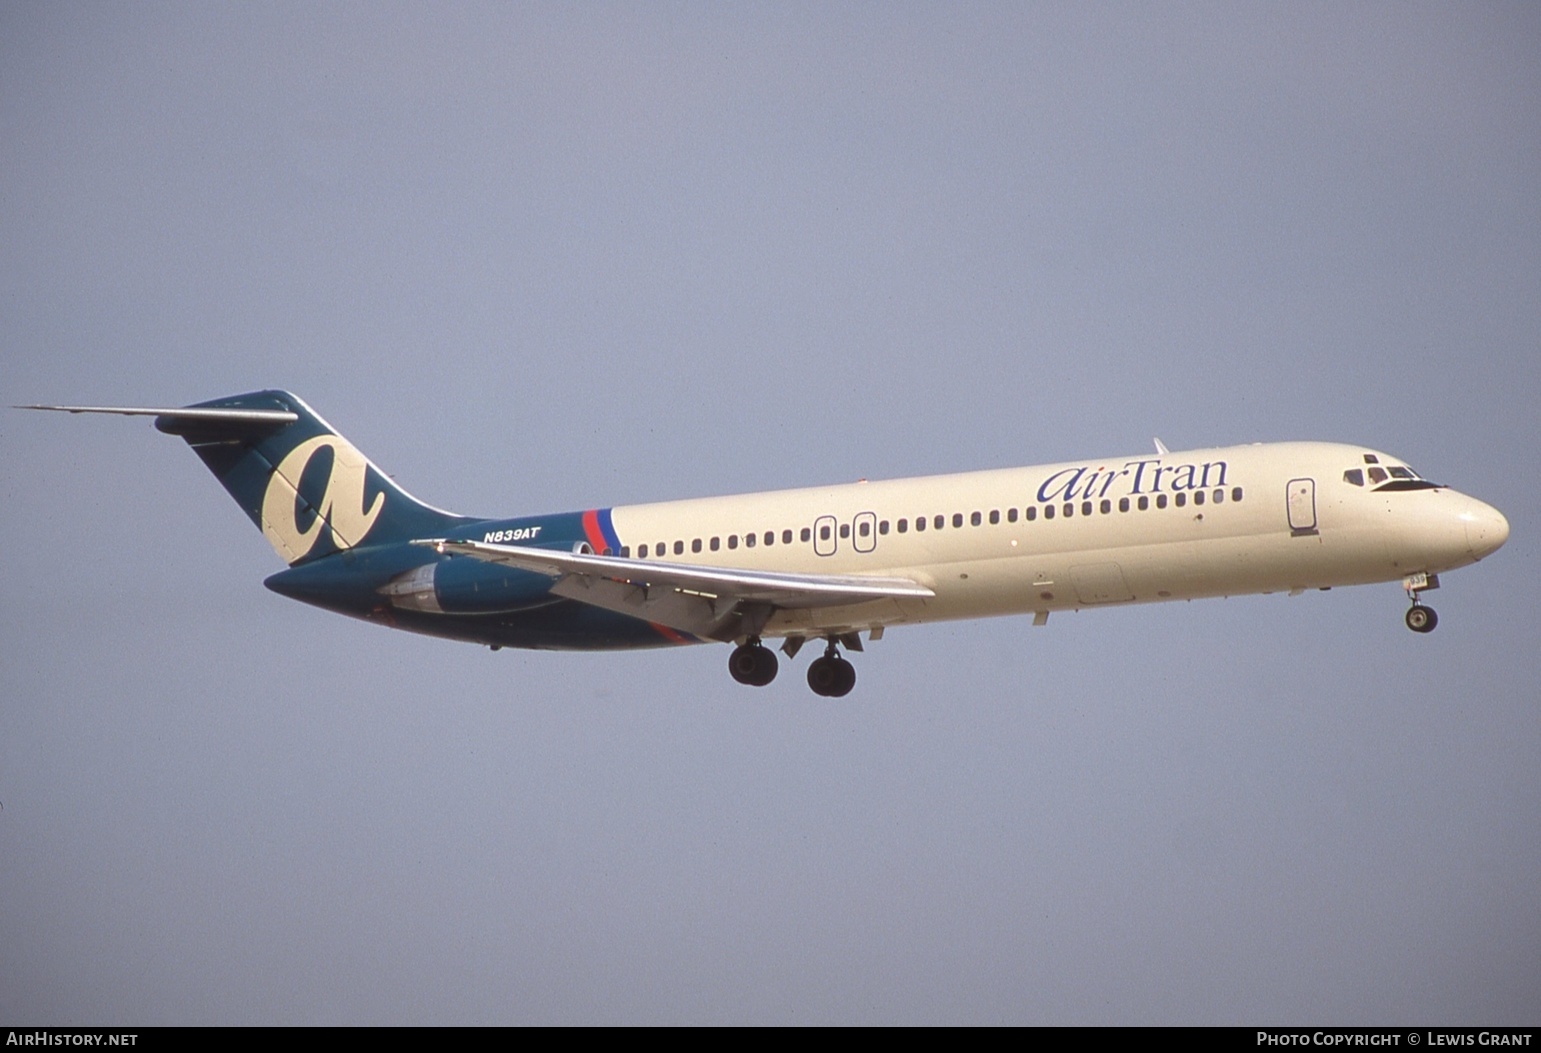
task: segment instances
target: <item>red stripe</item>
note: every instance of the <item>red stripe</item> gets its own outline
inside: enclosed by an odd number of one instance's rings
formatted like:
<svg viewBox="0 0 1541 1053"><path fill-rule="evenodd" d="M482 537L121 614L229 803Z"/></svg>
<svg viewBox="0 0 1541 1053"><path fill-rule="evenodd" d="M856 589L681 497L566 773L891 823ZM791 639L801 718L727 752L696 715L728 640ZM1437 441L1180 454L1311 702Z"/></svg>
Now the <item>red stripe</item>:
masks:
<svg viewBox="0 0 1541 1053"><path fill-rule="evenodd" d="M648 623L662 636L672 643L683 645L693 642L683 635L668 627L657 623Z"/></svg>
<svg viewBox="0 0 1541 1053"><path fill-rule="evenodd" d="M599 526L597 510L587 510L582 515L582 526L588 543L595 553L602 554L607 546Z"/></svg>

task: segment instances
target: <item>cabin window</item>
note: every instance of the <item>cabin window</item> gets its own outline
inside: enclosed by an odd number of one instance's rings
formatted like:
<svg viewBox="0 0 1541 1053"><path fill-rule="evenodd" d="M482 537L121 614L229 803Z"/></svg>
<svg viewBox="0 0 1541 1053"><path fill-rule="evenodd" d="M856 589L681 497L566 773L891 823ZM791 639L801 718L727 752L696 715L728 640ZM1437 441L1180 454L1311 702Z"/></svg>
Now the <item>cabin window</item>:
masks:
<svg viewBox="0 0 1541 1053"><path fill-rule="evenodd" d="M857 531L858 535L864 538L869 536L871 531L870 521L864 520L858 524Z"/></svg>
<svg viewBox="0 0 1541 1053"><path fill-rule="evenodd" d="M711 552L719 551L721 546L721 540L719 536L715 536L710 539L709 545Z"/></svg>
<svg viewBox="0 0 1541 1053"><path fill-rule="evenodd" d="M1082 504L1081 511L1082 515L1089 516L1093 514L1093 503L1090 501L1084 501Z"/></svg>
<svg viewBox="0 0 1541 1053"><path fill-rule="evenodd" d="M1025 509L1025 519L1030 522L1035 520L1037 517L1037 506L1030 506Z"/></svg>
<svg viewBox="0 0 1541 1053"><path fill-rule="evenodd" d="M927 518L923 517L917 517L915 524L915 528L917 532L924 532L927 528Z"/></svg>
<svg viewBox="0 0 1541 1053"><path fill-rule="evenodd" d="M826 524L820 527L820 532L819 536L821 541L828 541L831 537L831 528Z"/></svg>
<svg viewBox="0 0 1541 1053"><path fill-rule="evenodd" d="M1223 489L1215 489L1213 496L1213 503L1218 504L1223 503L1225 493Z"/></svg>
<svg viewBox="0 0 1541 1053"><path fill-rule="evenodd" d="M1231 492L1231 500L1234 502L1238 502L1242 500L1243 495L1243 491L1241 487L1234 487Z"/></svg>
<svg viewBox="0 0 1541 1053"><path fill-rule="evenodd" d="M1043 514L1045 519L1053 519L1055 515L1055 506L1051 504L1044 506Z"/></svg>
<svg viewBox="0 0 1541 1053"><path fill-rule="evenodd" d="M1068 518L1073 516L1075 511L1074 503L1068 502L1063 505L1063 513L1064 517Z"/></svg>
<svg viewBox="0 0 1541 1053"><path fill-rule="evenodd" d="M1157 494L1155 504L1157 509L1165 509L1167 505L1167 494Z"/></svg>
<svg viewBox="0 0 1541 1053"><path fill-rule="evenodd" d="M630 546L623 545L620 554L622 558L630 558L631 553L630 550Z"/></svg>
<svg viewBox="0 0 1541 1053"><path fill-rule="evenodd" d="M682 555L684 551L684 544L683 540L675 540L673 547L674 554L678 555Z"/></svg>
<svg viewBox="0 0 1541 1053"><path fill-rule="evenodd" d="M1112 509L1112 502L1108 499L1102 499L1099 508L1100 513L1105 514L1109 514Z"/></svg>
<svg viewBox="0 0 1541 1053"><path fill-rule="evenodd" d="M989 514L989 521L991 525L998 525L1000 521L1000 514L999 510L992 510Z"/></svg>
<svg viewBox="0 0 1541 1053"><path fill-rule="evenodd" d="M878 533L881 535L887 535L889 532L889 521L885 520L881 520L878 525Z"/></svg>
<svg viewBox="0 0 1541 1053"><path fill-rule="evenodd" d="M971 512L969 521L971 525L977 527L982 525L983 520L982 513L978 511ZM961 516L955 516L955 525L961 526Z"/></svg>
<svg viewBox="0 0 1541 1053"><path fill-rule="evenodd" d="M1364 472L1360 469L1352 469L1344 472L1343 477L1344 481L1357 487L1362 487L1364 484Z"/></svg>
<svg viewBox="0 0 1541 1053"><path fill-rule="evenodd" d="M785 529L782 533L782 544L791 544L793 540L793 531L790 529Z"/></svg>
<svg viewBox="0 0 1541 1053"><path fill-rule="evenodd" d="M1206 494L1202 491L1196 491L1193 495L1194 505L1201 506L1205 503Z"/></svg>
<svg viewBox="0 0 1541 1053"><path fill-rule="evenodd" d="M1185 506L1187 502L1187 495L1183 492L1179 492L1174 495L1174 500L1175 506L1180 508Z"/></svg>
<svg viewBox="0 0 1541 1053"><path fill-rule="evenodd" d="M776 536L774 531L765 531L763 540L765 545L770 546L775 545Z"/></svg>
<svg viewBox="0 0 1541 1053"><path fill-rule="evenodd" d="M639 547L638 554L639 558L647 558L649 551L649 547L647 544L643 544Z"/></svg>
<svg viewBox="0 0 1541 1053"><path fill-rule="evenodd" d="M897 532L901 534L907 533L908 525L907 519L902 518L897 521Z"/></svg>
<svg viewBox="0 0 1541 1053"><path fill-rule="evenodd" d="M943 529L945 525L945 516L939 514L934 517L933 522L933 527L936 529Z"/></svg>
<svg viewBox="0 0 1541 1053"><path fill-rule="evenodd" d="M1128 497L1120 498L1118 507L1121 513L1127 513L1130 509L1130 502Z"/></svg>
<svg viewBox="0 0 1541 1053"><path fill-rule="evenodd" d="M803 527L800 531L800 540L805 543L809 542L811 539L811 528L807 527Z"/></svg>
<svg viewBox="0 0 1541 1053"><path fill-rule="evenodd" d="M751 548L755 547L756 541L756 536L753 532L745 535L744 542L746 547Z"/></svg>
<svg viewBox="0 0 1541 1053"><path fill-rule="evenodd" d="M691 551L694 553L700 553L702 550L702 539L697 538L692 540L691 545Z"/></svg>
<svg viewBox="0 0 1541 1053"><path fill-rule="evenodd" d="M1010 523L1015 523L1018 519L1018 512L1016 508L1012 507L1007 510L1007 521Z"/></svg>
<svg viewBox="0 0 1541 1053"><path fill-rule="evenodd" d="M843 539L848 539L850 536L850 524L839 524L839 536Z"/></svg>
<svg viewBox="0 0 1541 1053"><path fill-rule="evenodd" d="M738 547L738 543L739 539L737 535L729 535L727 539L727 546L729 550L736 550Z"/></svg>

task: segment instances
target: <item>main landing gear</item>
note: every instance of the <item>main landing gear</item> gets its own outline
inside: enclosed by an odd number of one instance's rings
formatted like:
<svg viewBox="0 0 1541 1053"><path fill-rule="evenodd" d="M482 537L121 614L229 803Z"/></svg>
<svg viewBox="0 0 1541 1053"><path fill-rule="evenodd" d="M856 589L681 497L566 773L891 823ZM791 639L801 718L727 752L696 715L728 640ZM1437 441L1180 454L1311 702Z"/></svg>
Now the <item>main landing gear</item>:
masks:
<svg viewBox="0 0 1541 1053"><path fill-rule="evenodd" d="M729 659L729 671L733 678L741 684L758 687L770 684L778 673L778 660L774 652L764 646L758 637L753 637L747 642L735 648Z"/></svg>
<svg viewBox="0 0 1541 1053"><path fill-rule="evenodd" d="M769 685L777 675L779 663L775 653L765 646L757 636L734 648L729 658L728 666L730 674L738 683L759 687ZM839 655L836 638L830 638L824 656L815 660L808 669L808 684L816 694L826 697L844 697L854 688L857 674L852 664ZM789 658L793 656L801 645L802 639L797 637L787 649ZM860 650L858 639L853 646Z"/></svg>
<svg viewBox="0 0 1541 1053"><path fill-rule="evenodd" d="M1439 588L1438 575L1416 574L1404 579L1403 585L1411 603L1404 619L1408 628L1414 632L1425 633L1433 631L1438 623L1438 617L1433 608L1423 605L1420 601L1421 592Z"/></svg>
<svg viewBox="0 0 1541 1053"><path fill-rule="evenodd" d="M807 676L809 686L816 694L826 697L844 697L854 688L857 672L852 664L840 656L835 641L831 638L824 656L811 663Z"/></svg>

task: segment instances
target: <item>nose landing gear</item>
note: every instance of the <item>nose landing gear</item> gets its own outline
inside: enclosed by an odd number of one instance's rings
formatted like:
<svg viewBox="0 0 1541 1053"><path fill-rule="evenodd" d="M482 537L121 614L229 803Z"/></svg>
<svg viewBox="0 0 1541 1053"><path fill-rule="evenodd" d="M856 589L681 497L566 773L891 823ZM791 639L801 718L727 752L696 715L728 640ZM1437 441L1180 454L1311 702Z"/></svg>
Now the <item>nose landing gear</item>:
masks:
<svg viewBox="0 0 1541 1053"><path fill-rule="evenodd" d="M1433 631L1438 623L1438 617L1433 608L1423 605L1420 601L1421 592L1439 588L1438 575L1416 574L1404 579L1403 586L1409 598L1411 605L1404 618L1407 627L1414 632L1425 633Z"/></svg>

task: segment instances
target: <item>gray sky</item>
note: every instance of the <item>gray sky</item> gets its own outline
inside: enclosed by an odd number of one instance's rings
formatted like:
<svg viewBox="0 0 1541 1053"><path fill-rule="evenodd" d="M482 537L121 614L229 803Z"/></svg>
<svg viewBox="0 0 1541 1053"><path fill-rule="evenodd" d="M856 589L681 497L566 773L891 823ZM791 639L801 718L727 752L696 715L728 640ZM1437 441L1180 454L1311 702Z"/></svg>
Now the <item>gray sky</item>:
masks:
<svg viewBox="0 0 1541 1053"><path fill-rule="evenodd" d="M1514 533L1495 558L1446 577L1433 636L1409 634L1397 585L1094 612L896 630L859 657L857 693L839 702L811 695L799 660L764 692L731 683L724 647L593 656L489 651L384 631L283 600L260 586L281 565L193 455L143 422L0 412L0 1021L33 1023L1074 1022L1534 1024L1541 999L1541 737L1535 420L1541 397L1541 9L1532 4L1048 5L152 5L8 3L0 11L0 400L180 404L271 385L294 389L416 495L461 512L498 515L1127 453L1290 437L1370 443L1505 511Z"/></svg>

